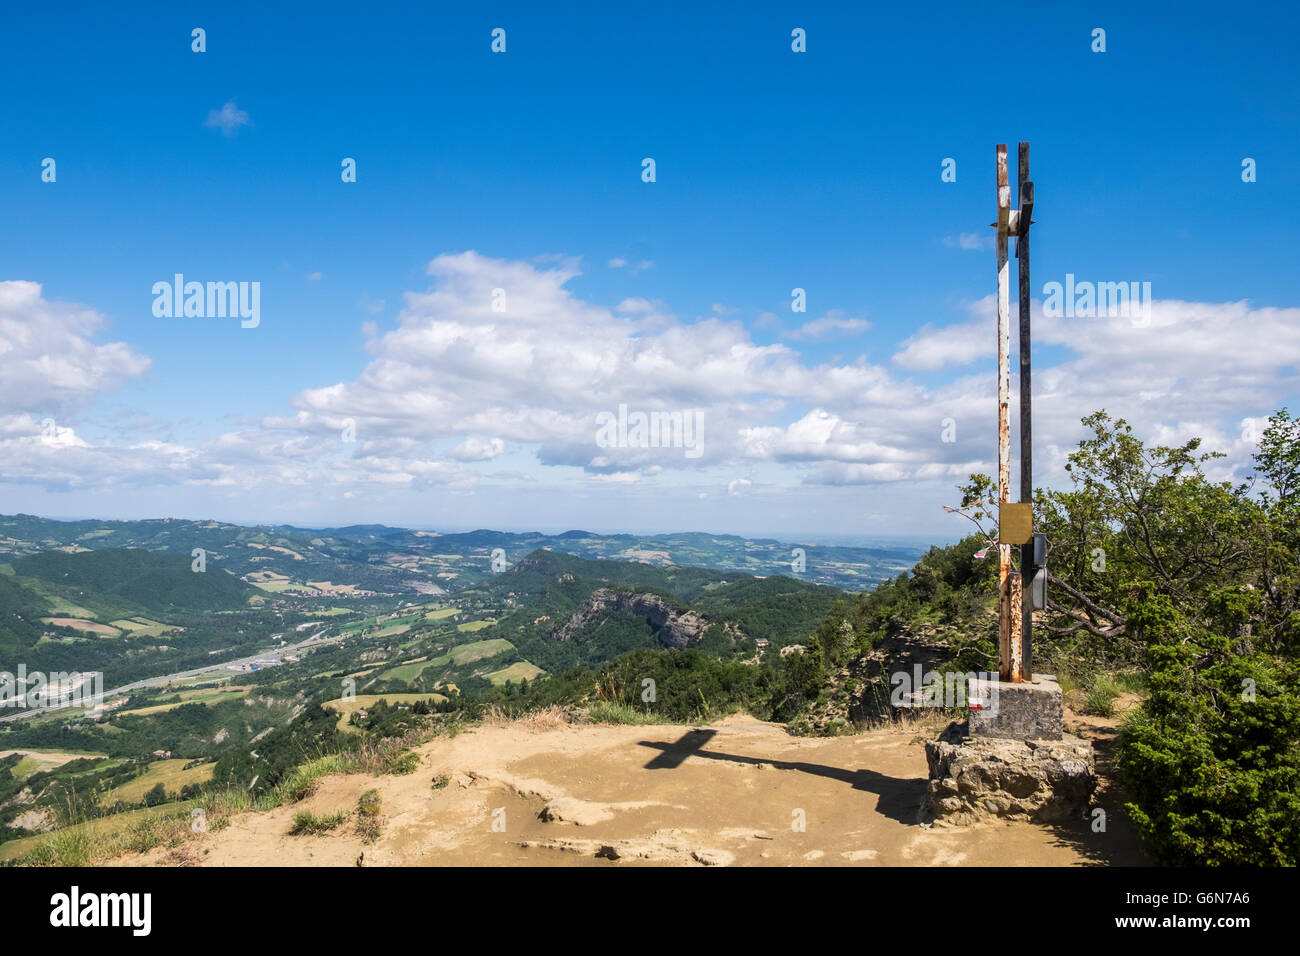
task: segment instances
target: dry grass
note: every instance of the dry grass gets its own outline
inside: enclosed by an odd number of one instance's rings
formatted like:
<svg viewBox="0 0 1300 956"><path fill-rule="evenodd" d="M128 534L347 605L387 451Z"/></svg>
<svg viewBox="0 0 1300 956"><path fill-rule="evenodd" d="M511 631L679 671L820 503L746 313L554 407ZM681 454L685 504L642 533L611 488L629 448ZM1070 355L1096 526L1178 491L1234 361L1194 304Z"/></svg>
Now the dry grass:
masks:
<svg viewBox="0 0 1300 956"><path fill-rule="evenodd" d="M244 790L228 789L208 793L202 800L189 801L83 821L72 822L38 840L26 852L11 861L17 865L40 866L86 866L126 854L140 854L158 846L174 850L183 847L202 825L210 831L223 829L234 815L256 809L269 809L274 803L271 798L254 799ZM203 814L200 818L191 811L202 807Z"/></svg>
<svg viewBox="0 0 1300 956"><path fill-rule="evenodd" d="M377 789L371 789L362 794L358 803L356 826L356 833L364 843L371 844L377 841L381 834L383 822L381 817L382 799Z"/></svg>
<svg viewBox="0 0 1300 956"><path fill-rule="evenodd" d="M510 715L494 704L486 710L482 717L482 725L489 727L508 727L530 733L539 733L554 730L572 723L568 711L556 704L517 716Z"/></svg>
<svg viewBox="0 0 1300 956"><path fill-rule="evenodd" d="M866 732L881 734L896 734L912 736L935 737L955 719L961 719L960 715L954 716L954 711L930 707L919 707L915 708L897 708L894 712L894 719L869 728Z"/></svg>

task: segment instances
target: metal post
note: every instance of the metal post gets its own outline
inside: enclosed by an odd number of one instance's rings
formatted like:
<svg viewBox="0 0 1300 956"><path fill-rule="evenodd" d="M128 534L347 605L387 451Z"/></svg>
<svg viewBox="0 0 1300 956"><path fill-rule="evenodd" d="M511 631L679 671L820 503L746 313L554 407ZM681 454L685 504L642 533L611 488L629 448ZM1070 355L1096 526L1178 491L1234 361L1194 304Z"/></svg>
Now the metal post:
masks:
<svg viewBox="0 0 1300 956"><path fill-rule="evenodd" d="M1009 501L1010 465L1009 413L1010 391L1009 274L1008 251L1008 237L1010 221L1010 193L1007 164L1007 146L999 143L996 148L997 199L998 203L996 247L998 278L998 492L999 508ZM999 661L1001 678L1010 681L1017 677L1013 660L1020 656L1013 651L1012 643L1019 643L1020 635L1012 633L1012 619L1010 602L1011 547L999 539Z"/></svg>
<svg viewBox="0 0 1300 956"><path fill-rule="evenodd" d="M1033 205L1033 183L1029 179L1029 142L1020 142L1018 146L1018 186L1019 196L1017 252L1019 289L1019 363L1020 369L1019 392L1020 414L1020 501L1033 503L1032 464L1031 321L1030 249L1029 236ZM1021 633L1021 655L1022 673L1026 679L1032 680L1032 588L1024 587L1023 594ZM1034 553L1032 540L1021 547L1021 577L1034 575Z"/></svg>
<svg viewBox="0 0 1300 956"><path fill-rule="evenodd" d="M1022 587L1023 573L1011 572L1008 577L1008 605L1010 612L1010 629L1011 639L1010 644L1011 658L1010 663L1011 682L1019 682L1026 678L1025 663L1021 639L1022 617L1024 610L1024 593L1030 589Z"/></svg>

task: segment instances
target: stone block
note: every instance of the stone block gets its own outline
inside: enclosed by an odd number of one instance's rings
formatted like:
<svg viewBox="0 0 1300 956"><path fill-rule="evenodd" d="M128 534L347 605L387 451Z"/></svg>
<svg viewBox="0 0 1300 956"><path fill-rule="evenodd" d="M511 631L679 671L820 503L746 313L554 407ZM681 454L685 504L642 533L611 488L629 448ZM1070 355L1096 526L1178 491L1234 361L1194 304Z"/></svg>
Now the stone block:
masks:
<svg viewBox="0 0 1300 956"><path fill-rule="evenodd" d="M1025 740L1060 740L1064 733L1062 691L1053 675L1034 674L1034 682L1013 683L997 680L976 680L971 682L968 703L970 709L969 732L971 737Z"/></svg>

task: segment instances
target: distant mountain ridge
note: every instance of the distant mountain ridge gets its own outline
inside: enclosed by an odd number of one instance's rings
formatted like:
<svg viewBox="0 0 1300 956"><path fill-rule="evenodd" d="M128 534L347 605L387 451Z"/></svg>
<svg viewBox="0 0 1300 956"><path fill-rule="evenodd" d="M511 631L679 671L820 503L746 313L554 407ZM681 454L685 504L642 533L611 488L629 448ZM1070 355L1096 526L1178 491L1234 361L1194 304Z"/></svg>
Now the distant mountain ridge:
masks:
<svg viewBox="0 0 1300 956"><path fill-rule="evenodd" d="M649 535L599 534L576 529L557 534L479 530L446 534L370 524L308 530L290 525L245 526L213 520L167 519L62 521L21 514L0 516L0 562L44 551L131 548L179 554L203 547L211 564L224 567L240 577L269 570L297 581L341 581L376 594L427 593L430 580L443 590L456 590L491 577L494 557L508 566L541 547L588 559L613 560L660 566L687 566L762 576L780 575L849 590L867 590L913 565L923 552L921 548L831 546L695 532Z"/></svg>

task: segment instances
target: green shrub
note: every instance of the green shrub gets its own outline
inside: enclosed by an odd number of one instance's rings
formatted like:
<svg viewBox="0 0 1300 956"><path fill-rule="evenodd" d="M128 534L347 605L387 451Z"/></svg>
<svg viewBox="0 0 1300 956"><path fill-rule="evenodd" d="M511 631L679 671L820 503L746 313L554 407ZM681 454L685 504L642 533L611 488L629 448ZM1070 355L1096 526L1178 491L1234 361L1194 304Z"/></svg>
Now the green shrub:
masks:
<svg viewBox="0 0 1300 956"><path fill-rule="evenodd" d="M393 756L386 761L380 771L384 775L406 775L412 773L419 767L419 755L413 752L405 752Z"/></svg>
<svg viewBox="0 0 1300 956"><path fill-rule="evenodd" d="M1152 647L1158 666L1152 673L1152 695L1145 706L1127 722L1120 735L1117 765L1132 801L1125 806L1158 860L1174 865L1293 866L1300 864L1300 677L1294 665L1258 654L1231 655L1197 673L1193 650L1181 642Z"/></svg>

